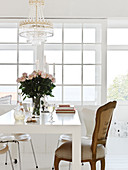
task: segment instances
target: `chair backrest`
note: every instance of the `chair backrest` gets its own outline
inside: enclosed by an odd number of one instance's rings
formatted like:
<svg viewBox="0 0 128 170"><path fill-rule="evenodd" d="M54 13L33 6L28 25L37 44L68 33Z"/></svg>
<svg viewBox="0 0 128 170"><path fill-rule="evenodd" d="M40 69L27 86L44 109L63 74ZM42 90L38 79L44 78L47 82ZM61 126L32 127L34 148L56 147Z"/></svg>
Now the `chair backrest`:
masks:
<svg viewBox="0 0 128 170"><path fill-rule="evenodd" d="M106 144L108 133L110 126L113 114L114 108L115 110L116 104L118 102L114 101L112 102L110 102L102 106L97 110L96 115L95 129L94 130L92 140L92 144L91 148L92 150L93 158L96 157L96 149L98 144L102 144L102 145L106 146Z"/></svg>
<svg viewBox="0 0 128 170"><path fill-rule="evenodd" d="M11 104L12 95L6 95L8 96L1 97L0 100L0 104Z"/></svg>

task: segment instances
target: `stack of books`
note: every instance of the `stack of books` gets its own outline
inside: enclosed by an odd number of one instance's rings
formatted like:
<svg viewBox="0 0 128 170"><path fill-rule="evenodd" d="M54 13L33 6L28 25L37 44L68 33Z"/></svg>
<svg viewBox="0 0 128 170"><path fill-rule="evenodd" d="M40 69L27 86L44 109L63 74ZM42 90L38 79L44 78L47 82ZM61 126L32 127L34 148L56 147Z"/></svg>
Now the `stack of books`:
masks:
<svg viewBox="0 0 128 170"><path fill-rule="evenodd" d="M65 104L60 104L56 109L56 113L72 113L70 114L75 113L75 109L73 105Z"/></svg>

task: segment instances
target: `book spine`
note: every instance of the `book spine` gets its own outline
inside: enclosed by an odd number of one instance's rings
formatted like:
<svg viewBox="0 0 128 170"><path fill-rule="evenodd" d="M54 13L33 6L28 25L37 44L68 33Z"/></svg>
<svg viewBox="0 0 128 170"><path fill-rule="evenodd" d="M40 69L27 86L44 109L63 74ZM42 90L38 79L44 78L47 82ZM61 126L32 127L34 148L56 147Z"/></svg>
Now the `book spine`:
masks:
<svg viewBox="0 0 128 170"><path fill-rule="evenodd" d="M56 111L75 111L75 109L56 109Z"/></svg>
<svg viewBox="0 0 128 170"><path fill-rule="evenodd" d="M64 109L64 110L68 109L69 111L69 109L73 110L75 108L73 107L57 107L57 110L62 109L60 110Z"/></svg>
<svg viewBox="0 0 128 170"><path fill-rule="evenodd" d="M59 105L59 107L70 107L70 105Z"/></svg>
<svg viewBox="0 0 128 170"><path fill-rule="evenodd" d="M65 114L74 114L76 112L56 112L56 114L62 113Z"/></svg>
<svg viewBox="0 0 128 170"><path fill-rule="evenodd" d="M56 113L63 113L61 112L68 113L75 113L75 110L71 111L56 111Z"/></svg>

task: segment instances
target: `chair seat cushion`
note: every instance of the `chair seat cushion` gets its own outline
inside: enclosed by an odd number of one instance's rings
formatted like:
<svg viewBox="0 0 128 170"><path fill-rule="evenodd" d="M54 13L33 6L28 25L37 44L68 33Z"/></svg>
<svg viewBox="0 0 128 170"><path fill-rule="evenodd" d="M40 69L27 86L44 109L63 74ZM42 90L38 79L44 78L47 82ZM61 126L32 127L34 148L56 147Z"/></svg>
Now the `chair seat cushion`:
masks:
<svg viewBox="0 0 128 170"><path fill-rule="evenodd" d="M0 154L3 154L7 152L8 150L8 145L1 143L0 144Z"/></svg>
<svg viewBox="0 0 128 170"><path fill-rule="evenodd" d="M56 150L55 154L57 157L62 159L63 160L67 160L71 161L72 159L72 142L70 141L68 142L67 142L63 144ZM90 160L92 159L92 156L91 145L87 144L86 142L82 142L81 147L81 161ZM97 148L97 152L96 159L102 158L105 157L105 149L103 145L98 145Z"/></svg>
<svg viewBox="0 0 128 170"><path fill-rule="evenodd" d="M13 134L15 138L15 140L20 141L29 141L31 138L29 134L21 133L15 133L17 134Z"/></svg>

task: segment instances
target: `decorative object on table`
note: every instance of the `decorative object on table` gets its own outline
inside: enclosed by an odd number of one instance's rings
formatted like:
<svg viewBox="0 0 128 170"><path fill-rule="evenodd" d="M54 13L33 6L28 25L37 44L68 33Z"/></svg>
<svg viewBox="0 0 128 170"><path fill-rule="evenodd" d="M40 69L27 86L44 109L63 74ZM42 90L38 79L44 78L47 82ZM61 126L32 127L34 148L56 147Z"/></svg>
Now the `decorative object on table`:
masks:
<svg viewBox="0 0 128 170"><path fill-rule="evenodd" d="M25 118L25 110L22 103L21 99L21 95L22 94L18 93L18 97L17 106L14 110L14 117L16 121L23 121Z"/></svg>
<svg viewBox="0 0 128 170"><path fill-rule="evenodd" d="M50 118L49 122L52 123L54 122L53 117L53 113L55 109L55 104L49 104L48 106L48 110L50 114Z"/></svg>
<svg viewBox="0 0 128 170"><path fill-rule="evenodd" d="M19 90L20 88L22 92L21 93L24 98L23 99L24 101L26 97L31 98L32 98L33 104L33 114L41 115L40 114L40 101L41 97L48 96L55 97L52 95L52 91L55 86L55 78L50 74L43 72L39 70L37 71L33 71L29 76L27 73L23 73L21 77L17 79L17 82L21 84L20 85Z"/></svg>
<svg viewBox="0 0 128 170"><path fill-rule="evenodd" d="M29 15L28 19L25 20L20 22L19 27L19 34L22 38L23 37L27 38L28 42L30 42L34 44L41 44L41 42L45 42L47 38L53 36L53 24L45 19L44 18L44 10L43 12L44 4L44 0L29 0Z"/></svg>
<svg viewBox="0 0 128 170"><path fill-rule="evenodd" d="M34 118L30 117L28 117L26 123L33 123L31 122L35 123L38 121Z"/></svg>
<svg viewBox="0 0 128 170"><path fill-rule="evenodd" d="M72 113L70 114L75 113L76 109L75 111L74 105L66 104L60 104L56 109L56 113L67 113L69 114Z"/></svg>
<svg viewBox="0 0 128 170"><path fill-rule="evenodd" d="M41 103L42 111L40 112L45 113L49 113L48 108L48 100L47 96L44 96L41 101Z"/></svg>

